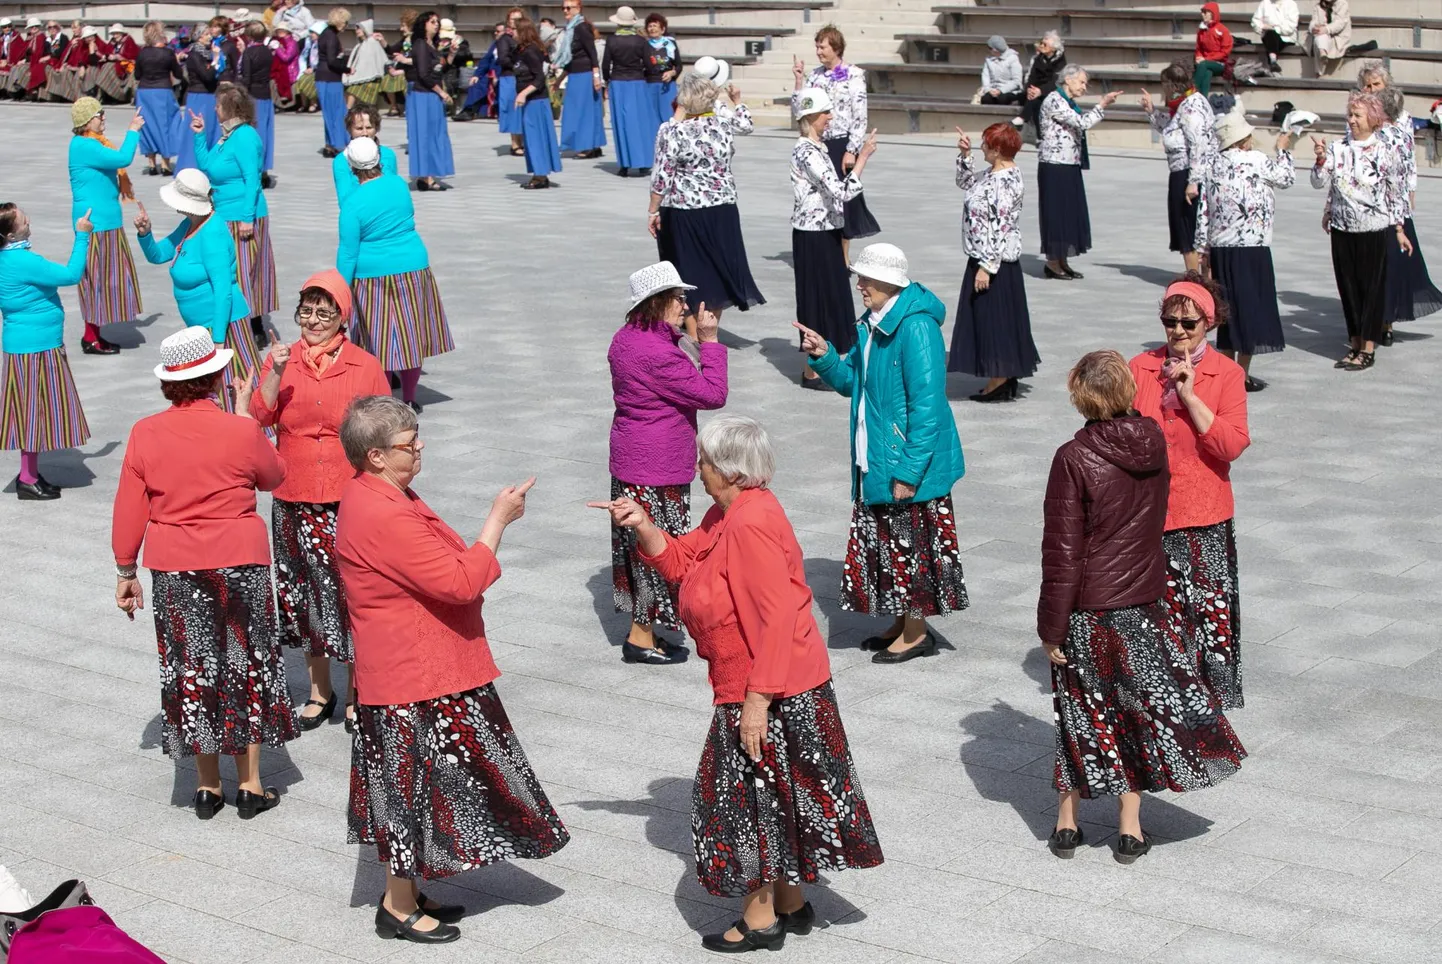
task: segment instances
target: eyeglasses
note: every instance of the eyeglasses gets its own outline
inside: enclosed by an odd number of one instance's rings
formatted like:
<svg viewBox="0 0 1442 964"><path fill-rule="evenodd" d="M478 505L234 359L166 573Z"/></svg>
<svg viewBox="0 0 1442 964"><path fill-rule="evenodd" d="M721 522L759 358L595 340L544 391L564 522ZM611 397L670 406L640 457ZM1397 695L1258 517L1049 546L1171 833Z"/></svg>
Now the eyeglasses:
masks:
<svg viewBox="0 0 1442 964"><path fill-rule="evenodd" d="M418 431L411 441L404 443L394 444L389 447L392 449L408 452L413 457L418 456L424 444L420 438Z"/></svg>
<svg viewBox="0 0 1442 964"><path fill-rule="evenodd" d="M1179 326L1185 331L1192 332L1202 323L1202 319L1194 319L1164 315L1160 317L1165 330L1169 330L1175 327Z"/></svg>
<svg viewBox="0 0 1442 964"><path fill-rule="evenodd" d="M315 306L299 306L294 313L297 323L310 320L314 320L327 325L340 317L340 312L323 309Z"/></svg>

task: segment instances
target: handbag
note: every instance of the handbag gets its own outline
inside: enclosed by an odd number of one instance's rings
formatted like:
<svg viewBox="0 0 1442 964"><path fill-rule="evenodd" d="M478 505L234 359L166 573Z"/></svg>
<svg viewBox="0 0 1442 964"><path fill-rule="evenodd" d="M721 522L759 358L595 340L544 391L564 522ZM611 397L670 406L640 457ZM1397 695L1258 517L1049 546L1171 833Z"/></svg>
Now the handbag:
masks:
<svg viewBox="0 0 1442 964"><path fill-rule="evenodd" d="M95 904L82 881L68 880L58 886L47 898L23 912L0 912L0 964L164 964L163 960L124 932Z"/></svg>

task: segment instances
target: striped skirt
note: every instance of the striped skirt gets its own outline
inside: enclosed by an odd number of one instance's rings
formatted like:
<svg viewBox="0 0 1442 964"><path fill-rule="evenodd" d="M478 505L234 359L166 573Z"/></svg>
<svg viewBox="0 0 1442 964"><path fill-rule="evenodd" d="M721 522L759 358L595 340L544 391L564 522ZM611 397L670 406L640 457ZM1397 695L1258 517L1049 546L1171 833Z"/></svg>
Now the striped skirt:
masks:
<svg viewBox="0 0 1442 964"><path fill-rule="evenodd" d="M123 77L117 75L116 64L107 63L91 69L91 72L87 80L87 89L97 89L115 102L122 102L128 99L129 94L134 85L132 74L128 73Z"/></svg>
<svg viewBox="0 0 1442 964"><path fill-rule="evenodd" d="M75 69L51 69L48 73L45 96L68 102L73 102L82 96L82 73Z"/></svg>
<svg viewBox="0 0 1442 964"><path fill-rule="evenodd" d="M252 238L248 241L241 241L238 228L242 222L227 222L236 246L237 280L254 317L278 311L279 305L275 263L269 232L269 220L267 216L255 219Z"/></svg>
<svg viewBox="0 0 1442 964"><path fill-rule="evenodd" d="M314 102L317 98L317 92L313 73L303 73L295 81L292 88L293 96L302 97Z"/></svg>
<svg viewBox="0 0 1442 964"><path fill-rule="evenodd" d="M2 407L0 411L0 449L42 452L77 447L86 443L90 433L63 346L41 352L6 355Z"/></svg>
<svg viewBox="0 0 1442 964"><path fill-rule="evenodd" d="M242 382L251 373L259 376L263 359L250 330L248 319L241 318L230 322L226 330L224 347L233 351L232 360L225 370L219 400L220 407L227 412L235 412L232 387ZM265 429L267 437L274 440L274 429Z"/></svg>
<svg viewBox="0 0 1442 964"><path fill-rule="evenodd" d="M96 231L91 236L85 270L80 281L78 291L81 317L84 322L101 326L133 320L142 313L142 302L135 265L124 228Z"/></svg>
<svg viewBox="0 0 1442 964"><path fill-rule="evenodd" d="M355 307L351 340L376 356L386 371L398 371L420 367L425 358L449 352L455 348L437 285L429 267L417 271L371 278L357 278L354 282Z"/></svg>
<svg viewBox="0 0 1442 964"><path fill-rule="evenodd" d="M354 98L357 103L371 105L379 99L383 82L380 77L373 80L345 86L344 91L346 95Z"/></svg>
<svg viewBox="0 0 1442 964"><path fill-rule="evenodd" d="M404 92L406 88L406 80L403 73L393 73L388 72L381 78L379 89L381 93L395 94Z"/></svg>
<svg viewBox="0 0 1442 964"><path fill-rule="evenodd" d="M11 66L7 73L0 74L0 93L24 92L28 85L30 71L28 63L18 63Z"/></svg>

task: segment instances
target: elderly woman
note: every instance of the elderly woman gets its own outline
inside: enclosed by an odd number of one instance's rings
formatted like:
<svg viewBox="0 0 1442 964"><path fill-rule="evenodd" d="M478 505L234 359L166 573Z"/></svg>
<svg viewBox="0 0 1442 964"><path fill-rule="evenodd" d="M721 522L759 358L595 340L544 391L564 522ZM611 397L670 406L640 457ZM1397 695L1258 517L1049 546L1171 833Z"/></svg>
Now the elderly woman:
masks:
<svg viewBox="0 0 1442 964"><path fill-rule="evenodd" d="M549 174L561 171L561 150L556 134L553 114L547 86L547 71L544 46L534 23L523 16L517 20L515 28L515 52L513 58L514 81L517 88L513 103L522 130L521 139L527 172L532 176L522 187L529 190L550 188Z"/></svg>
<svg viewBox="0 0 1442 964"><path fill-rule="evenodd" d="M1014 125L999 123L988 126L982 135L984 170L979 172L972 167L970 137L960 132L956 165L956 185L966 193L963 208L963 244L968 261L961 288L956 326L947 369L989 379L981 392L969 396L972 401L986 403L1015 400L1020 378L1032 376L1041 362L1031 332L1023 275L1019 265L1021 246L1020 220L1024 193L1023 176L1014 159L1022 140Z"/></svg>
<svg viewBox="0 0 1442 964"><path fill-rule="evenodd" d="M489 651L482 615L483 594L502 574L495 554L506 526L522 517L532 480L500 491L475 543L469 546L409 488L421 469L423 444L413 410L387 394L354 400L340 428L340 440L355 475L342 489L335 549L347 599L355 656L357 734L353 745L348 841L374 844L388 879L374 919L378 936L428 944L455 941L464 908L435 905L420 892L417 880L443 878L506 859L549 857L570 839L529 764L493 685L500 673Z"/></svg>
<svg viewBox="0 0 1442 964"><path fill-rule="evenodd" d="M856 326L853 349L843 354L816 332L797 324L813 368L830 386L851 399L850 420L853 512L839 595L843 610L896 617L891 628L863 642L863 649L875 649L874 663L898 663L936 653L936 641L927 628L926 618L966 609L968 604L950 489L964 474L963 453L945 390L946 351L941 331L946 309L933 293L907 277L908 263L902 251L891 244L868 245L852 268L866 309Z"/></svg>
<svg viewBox="0 0 1442 964"><path fill-rule="evenodd" d="M988 54L982 65L980 100L982 104L995 105L1006 105L1019 103L1024 96L1023 87L1024 78L1018 55L1009 46L1002 35L993 35L988 40Z"/></svg>
<svg viewBox="0 0 1442 964"><path fill-rule="evenodd" d="M1254 148L1254 130L1240 110L1223 115L1215 129L1222 151L1211 154L1198 175L1206 190L1197 227L1196 249L1207 253L1211 274L1225 292L1229 316L1228 324L1217 329L1216 349L1241 365L1247 392L1261 391L1267 384L1249 374L1254 354L1284 350L1285 340L1278 308L1275 274L1270 250L1275 207L1274 190L1289 188L1296 181L1289 133L1278 136L1274 158Z"/></svg>
<svg viewBox="0 0 1442 964"><path fill-rule="evenodd" d="M1040 109L1046 97L1057 85L1061 72L1067 66L1064 43L1057 30L1048 30L1034 45L1035 52L1029 61L1025 84L1025 99L1022 109L1021 122L1024 126L1024 138L1029 137L1028 143L1036 143L1040 135Z"/></svg>
<svg viewBox="0 0 1442 964"><path fill-rule="evenodd" d="M277 747L298 736L276 629L269 551L264 523L256 511L256 491L272 491L285 479L286 464L247 413L250 387L239 386L237 416L222 412L213 402L233 353L214 344L209 329L191 326L162 340L156 374L170 409L137 421L130 432L114 503L112 541L117 577L116 604L131 620L146 602L136 569L143 540L145 566L152 571L152 604L160 656L163 749L173 758L195 756L198 785L193 804L197 817L207 821L226 804L218 763L221 753L234 757L239 787L234 802L242 820L278 806L277 791L260 783L260 747Z"/></svg>
<svg viewBox="0 0 1442 964"><path fill-rule="evenodd" d="M1298 42L1299 11L1295 0L1259 0L1258 5L1249 22L1259 37L1265 52L1264 68L1273 76L1282 76L1279 56L1283 49Z"/></svg>
<svg viewBox="0 0 1442 964"><path fill-rule="evenodd" d="M653 11L645 19L645 32L651 51L646 74L646 78L654 97L658 117L663 121L671 117L678 92L677 79L682 70L681 55L675 38L669 34L669 22L665 16Z"/></svg>
<svg viewBox="0 0 1442 964"><path fill-rule="evenodd" d="M389 65L390 59L385 47L374 35L374 20L368 19L354 24L356 44L350 52L347 63L348 71L343 80L348 110L360 104L374 105L379 98L382 79Z"/></svg>
<svg viewBox="0 0 1442 964"><path fill-rule="evenodd" d="M408 70L411 82L407 92L406 115L409 172L418 191L447 190L452 186L439 179L455 175L455 169L447 119L452 99L442 83L443 63L435 45L439 29L439 16L428 10L418 17L412 28L411 66Z"/></svg>
<svg viewBox="0 0 1442 964"><path fill-rule="evenodd" d="M285 24L276 24L272 29L271 38L269 43L272 49L272 80L274 84L274 99L279 101L281 109L289 109L295 105L294 85L299 73L298 61L300 52L300 45Z"/></svg>
<svg viewBox="0 0 1442 964"><path fill-rule="evenodd" d="M618 27L605 44L602 62L602 78L606 84L618 165L617 173L620 177L649 175L653 166L656 136L662 117L658 114L656 96L645 79L652 52L650 43L637 28L641 22L631 7L623 6L607 19Z"/></svg>
<svg viewBox="0 0 1442 964"><path fill-rule="evenodd" d="M1070 859L1085 840L1077 822L1079 798L1118 797L1117 861L1129 865L1151 849L1140 816L1141 792L1182 792L1212 786L1236 772L1245 753L1218 704L1198 676L1197 667L1182 655L1187 647L1162 600L1169 577L1160 545L1169 508L1168 438L1154 421L1131 409L1139 388L1122 356L1112 350L1085 354L1067 377L1072 404L1087 422L1054 456L1045 495L1041 587L1036 629L1050 662L1057 738L1054 780L1060 794L1057 821L1048 846L1058 858Z"/></svg>
<svg viewBox="0 0 1442 964"><path fill-rule="evenodd" d="M80 281L79 299L84 331L80 348L85 354L114 355L120 348L102 337L101 327L138 318L143 306L132 253L126 237L120 199L135 200L131 181L125 170L133 161L146 120L139 111L133 116L125 137L118 148L105 137L105 113L98 99L83 96L70 107L73 135L68 148L68 164L72 198L72 219L88 213L95 227L91 237L85 272Z"/></svg>
<svg viewBox="0 0 1442 964"><path fill-rule="evenodd" d="M1171 64L1160 72L1166 111L1156 106L1149 92L1142 90L1141 103L1149 118L1152 129L1160 136L1166 155L1169 171L1167 206L1170 248L1182 255L1185 270L1198 270L1200 265L1196 239L1202 171L1218 147L1214 126L1217 120L1207 96L1191 85L1193 80L1181 64Z"/></svg>
<svg viewBox="0 0 1442 964"><path fill-rule="evenodd" d="M396 373L404 401L418 414L423 408L416 398L423 360L453 350L455 346L424 242L416 230L414 209L405 180L396 174L386 174L381 170L379 147L371 137L357 137L344 152L359 184L341 204L336 268L355 293L354 339L378 358L386 371Z"/></svg>
<svg viewBox="0 0 1442 964"><path fill-rule="evenodd" d="M726 348L717 342L718 319L701 304L697 325L698 345L681 332L688 286L671 263L663 261L633 273L630 278L631 306L608 351L615 407L610 437L611 498L638 502L656 524L676 536L690 528L690 488L695 475L694 449L698 411L723 408L728 392ZM634 533L615 524L611 532L613 593L616 611L631 613L631 625L621 650L624 662L662 665L683 661L685 650L655 635L655 623L678 631L681 627L674 586L637 555Z"/></svg>
<svg viewBox="0 0 1442 964"><path fill-rule="evenodd" d="M346 29L350 18L349 11L343 7L332 7L328 13L326 25L317 34L315 42L316 61L314 68L314 85L324 124L324 145L321 151L322 156L332 158L345 148L346 142L344 122L346 114L346 102L343 86L343 79L348 68L346 55L342 49L341 32Z"/></svg>
<svg viewBox="0 0 1442 964"><path fill-rule="evenodd" d="M376 142L379 149L381 173L394 175L398 173L398 161L395 151L379 142L381 119L378 109L372 104L357 104L348 111L346 119L347 132L351 140L364 136ZM342 205L359 183L345 154L341 153L332 161L332 173L338 206Z"/></svg>
<svg viewBox="0 0 1442 964"><path fill-rule="evenodd" d="M19 501L46 501L60 498L61 489L45 480L39 471L39 452L78 447L87 441L90 434L63 344L65 315L58 288L79 283L86 265L94 229L88 209L75 221L75 237L68 262L61 264L47 260L31 250L31 223L26 213L13 203L0 204L0 334L5 360L0 416L0 448L20 450L20 470L14 484Z"/></svg>
<svg viewBox="0 0 1442 964"><path fill-rule="evenodd" d="M276 428L278 448L290 469L283 484L274 491L272 524L281 643L304 650L311 693L298 718L303 731L316 728L333 716L337 701L330 674L331 659L350 665L353 656L344 590L336 567L335 546L336 519L342 487L354 475L341 447L339 431L347 406L357 397L389 394L385 373L375 356L347 341L343 327L352 307L351 290L334 269L315 274L302 285L295 318L302 337L292 345L277 339L260 373L260 388L251 396L250 413L261 426ZM354 724L353 684L347 686L345 719L348 732Z"/></svg>
<svg viewBox="0 0 1442 964"><path fill-rule="evenodd" d="M1232 52L1234 41L1230 30L1222 23L1219 4L1209 2L1201 5L1201 21L1196 36L1192 84L1203 97L1208 96L1214 78L1224 74Z"/></svg>
<svg viewBox="0 0 1442 964"><path fill-rule="evenodd" d="M1307 31L1315 73L1319 76L1326 75L1336 68L1345 57L1350 43L1352 26L1348 0L1315 0Z"/></svg>
<svg viewBox="0 0 1442 964"><path fill-rule="evenodd" d="M826 90L807 89L794 96L792 106L800 136L791 153L791 178L793 186L792 252L797 320L805 327L817 332L844 352L855 342L849 318L855 313L846 268L845 201L858 196L862 189L860 177L876 147L874 132L860 145L855 165L843 175L837 174L822 136L832 121L832 102ZM803 388L825 390L825 385L809 365L803 364L800 383Z"/></svg>
<svg viewBox="0 0 1442 964"><path fill-rule="evenodd" d="M715 501L698 528L677 537L655 524L641 505L624 497L591 506L609 508L614 524L632 531L642 553L680 590L681 611L707 665L716 709L694 782L692 823L698 881L714 896L743 898L742 916L730 929L703 937L704 948L724 953L781 949L788 933L809 934L817 919L801 888L823 873L878 866L884 859L849 749L832 683L826 641L812 616L813 596L806 582L803 554L786 514L769 487L776 460L765 430L753 419L723 414L709 421L698 436L698 464L705 491Z"/></svg>
<svg viewBox="0 0 1442 964"><path fill-rule="evenodd" d="M1315 160L1310 177L1313 188L1327 191L1323 227L1330 235L1332 259L1351 349L1334 367L1349 371L1364 371L1375 364L1375 344L1385 336L1383 316L1386 300L1389 235L1404 254L1412 255L1412 243L1404 231L1407 214L1406 168L1391 141L1377 135L1387 122L1380 100L1374 93L1359 92L1349 96L1347 114L1350 139L1329 142L1313 137Z"/></svg>
<svg viewBox="0 0 1442 964"><path fill-rule="evenodd" d="M1192 271L1169 284L1162 301L1160 314L1166 340L1164 346L1135 356L1129 364L1137 385L1134 408L1159 424L1166 438L1170 476L1163 544L1170 573L1166 592L1169 609L1188 636L1188 652L1199 665L1201 677L1224 710L1243 707L1240 655L1240 600L1230 467L1249 445L1245 376L1239 365L1209 346L1207 332L1229 321L1229 305L1219 285Z"/></svg>
<svg viewBox="0 0 1442 964"><path fill-rule="evenodd" d="M1085 132L1103 119L1105 110L1120 96L1120 91L1114 90L1104 95L1098 105L1084 112L1077 101L1087 90L1088 77L1084 68L1072 64L1063 70L1056 89L1047 94L1040 110L1040 139L1038 151L1037 180L1042 255L1046 258L1045 278L1061 280L1079 280L1084 276L1069 266L1069 257L1087 252L1091 245L1089 213L1082 171L1090 167Z"/></svg>
<svg viewBox="0 0 1442 964"><path fill-rule="evenodd" d="M1406 216L1403 223L1404 233L1413 247L1410 256L1403 252L1394 235L1389 238L1387 249L1387 280L1383 314L1384 328L1381 345L1392 345L1392 324L1397 321L1411 321L1442 309L1442 294L1431 281L1412 217L1417 179L1415 131L1412 116L1405 110L1403 90L1387 83L1376 89L1377 71L1387 77L1385 68L1378 64L1364 80L1364 85L1378 95L1388 122L1378 132L1378 136L1392 143L1399 155L1406 189Z"/></svg>
<svg viewBox="0 0 1442 964"><path fill-rule="evenodd" d="M140 152L148 157L150 165L145 174L172 176L173 170L170 160L178 153L177 127L179 110L176 100L174 85L183 79L182 69L174 51L169 47L163 21L153 20L146 24L144 30L145 45L136 56L134 77L137 83L135 98L137 115L145 119L146 125L140 131Z"/></svg>
<svg viewBox="0 0 1442 964"><path fill-rule="evenodd" d="M657 132L647 225L657 244L659 259L673 263L696 286L688 294L688 314L694 315L697 305L704 302L719 320L725 308L734 307L742 311L765 302L749 269L741 226L732 161L735 152L734 136L752 133L754 123L734 84L725 91L731 107L723 116L714 109L722 93L715 84L695 72L683 76L675 98L684 116L665 121Z"/></svg>
<svg viewBox="0 0 1442 964"><path fill-rule="evenodd" d="M261 182L263 187L270 187L273 183L270 172L275 169L275 106L272 96L272 73L274 54L267 42L268 33L264 24L258 20L247 23L243 32L247 42L238 66L237 83L248 95L253 107L253 117L250 122L259 135L263 146Z"/></svg>
<svg viewBox="0 0 1442 964"><path fill-rule="evenodd" d="M223 17L218 17L206 24L198 25L183 59L185 71L185 118L199 114L204 122L203 128L207 133L207 144L212 143L211 133L218 135L218 125L215 120L215 93L221 80L221 71L227 66L221 47L213 43L228 27L229 21ZM193 138L182 127L178 127L176 171L196 167ZM180 124L189 123L183 119Z"/></svg>
<svg viewBox="0 0 1442 964"><path fill-rule="evenodd" d="M599 158L606 143L604 130L601 64L596 50L594 26L583 16L581 0L563 0L562 9L565 22L555 42L554 53L549 59L555 69L565 74L561 124L560 151L573 151L576 160Z"/></svg>

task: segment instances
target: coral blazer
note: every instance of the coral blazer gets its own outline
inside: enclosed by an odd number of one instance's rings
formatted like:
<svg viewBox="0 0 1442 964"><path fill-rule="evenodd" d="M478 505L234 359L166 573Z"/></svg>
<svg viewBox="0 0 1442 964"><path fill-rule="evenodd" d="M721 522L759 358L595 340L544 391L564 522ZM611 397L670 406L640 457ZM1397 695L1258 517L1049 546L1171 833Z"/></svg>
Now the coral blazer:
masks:
<svg viewBox="0 0 1442 964"><path fill-rule="evenodd" d="M1205 434L1197 432L1186 409L1162 411L1161 400L1165 385L1161 370L1167 349L1163 347L1135 356L1128 364L1137 383L1136 410L1157 422L1165 432L1171 477L1165 530L1213 525L1231 519L1235 513L1229 466L1251 444L1248 432L1245 375L1240 366L1216 350L1209 347L1195 370L1195 393L1215 415L1213 424Z"/></svg>
<svg viewBox="0 0 1442 964"><path fill-rule="evenodd" d="M342 490L337 521L336 551L338 567L345 588L355 654L354 673L358 701L369 706L415 703L487 685L500 675L486 642L481 610L483 593L502 573L494 554L480 541L470 547L419 498L372 475L358 474Z"/></svg>

